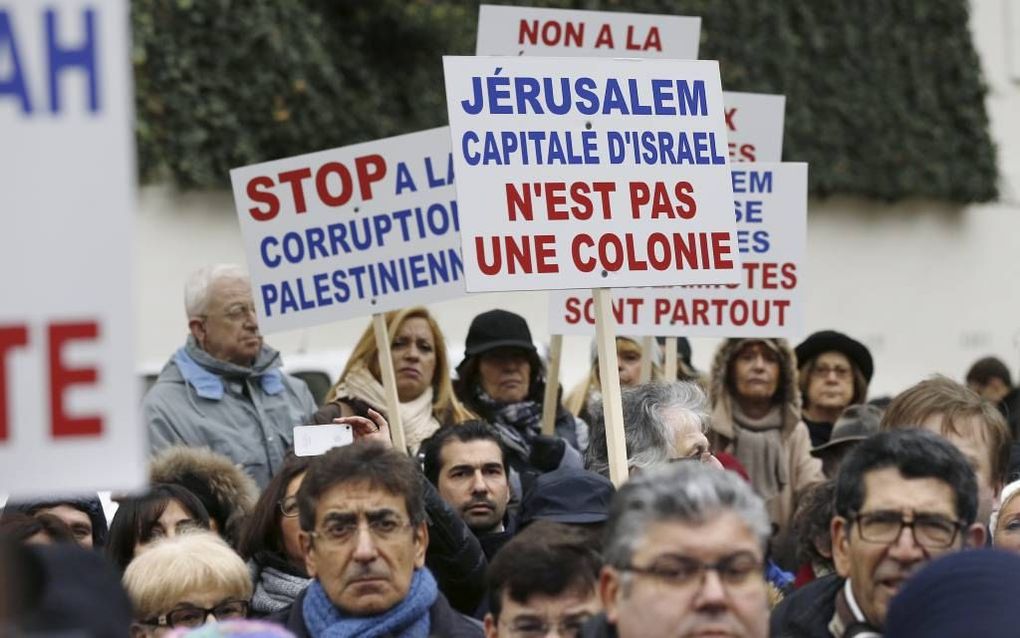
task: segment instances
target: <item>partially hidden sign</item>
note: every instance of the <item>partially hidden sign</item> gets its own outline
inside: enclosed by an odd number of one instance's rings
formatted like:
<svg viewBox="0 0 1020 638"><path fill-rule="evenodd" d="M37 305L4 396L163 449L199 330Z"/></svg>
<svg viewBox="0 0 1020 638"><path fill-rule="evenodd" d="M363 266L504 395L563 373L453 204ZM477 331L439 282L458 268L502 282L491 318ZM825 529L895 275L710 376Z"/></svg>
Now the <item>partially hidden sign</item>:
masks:
<svg viewBox="0 0 1020 638"><path fill-rule="evenodd" d="M718 64L713 61L607 60L599 66L578 58L476 57L444 57L446 89L461 218L465 281L470 292L738 282L742 272L732 211L733 198Z"/></svg>
<svg viewBox="0 0 1020 638"><path fill-rule="evenodd" d="M735 163L754 162L780 162L782 158L782 148L784 128L785 96L780 95L725 91L723 95L726 112L726 121L729 142L728 147L730 160Z"/></svg>
<svg viewBox="0 0 1020 638"><path fill-rule="evenodd" d="M260 326L267 332L302 328L339 320L453 298L464 294L464 266L460 253L458 204L455 189L449 130L440 128L238 168L231 171L234 199L246 250Z"/></svg>
<svg viewBox="0 0 1020 638"><path fill-rule="evenodd" d="M0 4L0 206L4 225L0 240L0 386L0 491L20 497L142 488L145 481L145 431L137 418L139 382L134 370L132 281L133 223L136 205L129 7L126 1L102 0L43 3L17 0Z"/></svg>
<svg viewBox="0 0 1020 638"><path fill-rule="evenodd" d="M569 57L627 57L697 59L701 19L694 17L597 11L584 11L508 6L480 5L476 55L528 55Z"/></svg>
<svg viewBox="0 0 1020 638"><path fill-rule="evenodd" d="M741 282L735 285L702 285L665 288L631 288L614 290L613 312L621 333L652 336L771 337L797 338L803 335L804 303L802 287L806 249L807 163L760 163L734 166L732 176L739 251L743 259ZM590 290L555 291L550 294L550 331L555 334L591 335L595 318Z"/></svg>

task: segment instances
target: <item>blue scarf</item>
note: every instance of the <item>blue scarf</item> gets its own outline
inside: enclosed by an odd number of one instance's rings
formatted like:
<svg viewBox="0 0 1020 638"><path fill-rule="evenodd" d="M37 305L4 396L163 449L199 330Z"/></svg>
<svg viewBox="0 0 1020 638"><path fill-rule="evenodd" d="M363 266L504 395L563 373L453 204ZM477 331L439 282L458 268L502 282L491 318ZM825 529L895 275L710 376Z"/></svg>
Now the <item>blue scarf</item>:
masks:
<svg viewBox="0 0 1020 638"><path fill-rule="evenodd" d="M430 631L429 611L439 594L435 579L426 567L414 571L409 592L402 601L382 614L362 617L346 616L332 603L316 578L307 588L302 608L305 624L313 638L373 638L385 636L395 636L401 638L427 638Z"/></svg>

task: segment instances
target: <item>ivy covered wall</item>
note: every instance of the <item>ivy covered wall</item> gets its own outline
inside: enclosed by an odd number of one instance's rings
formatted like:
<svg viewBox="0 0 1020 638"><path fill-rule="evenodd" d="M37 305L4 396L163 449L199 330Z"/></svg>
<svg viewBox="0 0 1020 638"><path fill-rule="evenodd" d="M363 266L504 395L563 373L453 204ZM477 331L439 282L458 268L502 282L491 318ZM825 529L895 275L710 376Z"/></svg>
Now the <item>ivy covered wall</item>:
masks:
<svg viewBox="0 0 1020 638"><path fill-rule="evenodd" d="M233 167L446 124L441 55L474 53L478 3L449 0L133 0L132 7L140 169L143 181L172 181L184 187L226 187ZM883 200L928 197L955 202L985 202L997 198L995 148L990 138L979 61L970 38L966 0L732 0L725 2L709 0L531 0L514 4L702 16L700 58L720 60L724 89L786 94L785 160L810 162L811 191L816 195L851 194Z"/></svg>

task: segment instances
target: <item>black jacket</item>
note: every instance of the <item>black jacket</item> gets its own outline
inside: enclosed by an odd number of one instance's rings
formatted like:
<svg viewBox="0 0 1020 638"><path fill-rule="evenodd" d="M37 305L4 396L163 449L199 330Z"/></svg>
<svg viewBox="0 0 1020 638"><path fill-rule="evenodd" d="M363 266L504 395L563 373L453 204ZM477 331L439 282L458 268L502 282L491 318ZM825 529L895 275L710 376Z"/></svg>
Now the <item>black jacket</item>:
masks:
<svg viewBox="0 0 1020 638"><path fill-rule="evenodd" d="M429 544L426 553L426 565L435 577L440 589L447 597L450 605L459 612L470 615L478 609L486 591L486 576L487 563L486 556L479 541L463 521L441 497L434 486L422 476L423 495L428 522Z"/></svg>
<svg viewBox="0 0 1020 638"><path fill-rule="evenodd" d="M845 583L844 579L836 574L831 574L811 582L787 596L772 612L770 620L770 638L826 638L830 636L828 626L834 615L836 596Z"/></svg>
<svg viewBox="0 0 1020 638"><path fill-rule="evenodd" d="M437 600L429 610L430 628L430 636L445 638L484 638L484 632L482 624L457 612L452 608L443 594L439 593ZM303 616L303 604L307 591L301 593L292 606L270 616L265 620L281 625L291 632L297 638L312 638L305 624Z"/></svg>

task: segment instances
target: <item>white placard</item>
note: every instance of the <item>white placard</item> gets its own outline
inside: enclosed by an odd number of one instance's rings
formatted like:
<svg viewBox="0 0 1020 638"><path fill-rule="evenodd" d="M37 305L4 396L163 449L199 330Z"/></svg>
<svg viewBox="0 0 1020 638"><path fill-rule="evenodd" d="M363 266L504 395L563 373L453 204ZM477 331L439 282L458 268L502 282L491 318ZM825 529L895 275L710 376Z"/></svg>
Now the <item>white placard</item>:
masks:
<svg viewBox="0 0 1020 638"><path fill-rule="evenodd" d="M476 55L527 55L569 57L627 57L689 59L697 59L701 19L696 17L597 11L586 11L491 5L480 5Z"/></svg>
<svg viewBox="0 0 1020 638"><path fill-rule="evenodd" d="M233 169L231 179L261 328L267 332L309 327L338 320L454 298L465 294L460 246L458 213L448 128L440 128Z"/></svg>
<svg viewBox="0 0 1020 638"><path fill-rule="evenodd" d="M781 162L785 113L785 96L780 95L725 91L723 95L726 111L726 120L729 143L729 155L731 162L737 163L758 162Z"/></svg>
<svg viewBox="0 0 1020 638"><path fill-rule="evenodd" d="M800 284L804 273L806 249L807 163L765 163L733 166L733 182L740 252L743 258L743 281L737 286L706 286L618 289L613 291L613 309L619 333L636 335L708 337L775 337L798 338L804 333L804 293ZM595 313L590 290L555 291L550 294L550 331L554 334L592 335Z"/></svg>
<svg viewBox="0 0 1020 638"><path fill-rule="evenodd" d="M5 225L0 236L0 349L0 491L19 497L66 492L139 489L144 483L144 432L137 417L138 400L132 353L134 309L130 301L135 177L128 3L117 0L99 0L44 3L17 0L0 5L0 207Z"/></svg>
<svg viewBox="0 0 1020 638"><path fill-rule="evenodd" d="M740 275L734 223L725 125L718 66L715 61L607 60L597 65L580 58L444 57L446 89L458 185L465 274L468 291L530 290L738 282Z"/></svg>

